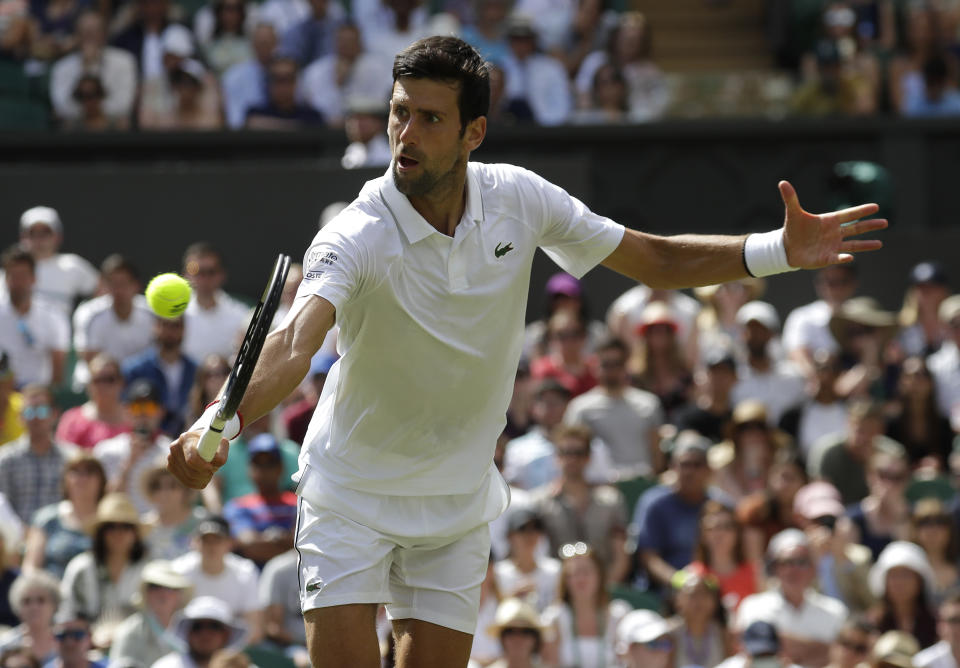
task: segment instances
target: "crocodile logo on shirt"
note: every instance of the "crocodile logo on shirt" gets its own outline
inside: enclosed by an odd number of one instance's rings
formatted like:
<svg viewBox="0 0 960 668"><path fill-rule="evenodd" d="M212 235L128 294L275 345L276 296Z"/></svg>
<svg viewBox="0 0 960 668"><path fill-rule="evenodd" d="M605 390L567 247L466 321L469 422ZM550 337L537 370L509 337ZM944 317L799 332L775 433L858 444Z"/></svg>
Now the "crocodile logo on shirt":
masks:
<svg viewBox="0 0 960 668"><path fill-rule="evenodd" d="M510 242L509 242L504 245L503 242L499 242L494 252L496 258L500 258L507 253L513 250L514 248Z"/></svg>
<svg viewBox="0 0 960 668"><path fill-rule="evenodd" d="M324 584L323 580L319 580L313 582L306 585L305 589L307 592L318 591L323 588Z"/></svg>

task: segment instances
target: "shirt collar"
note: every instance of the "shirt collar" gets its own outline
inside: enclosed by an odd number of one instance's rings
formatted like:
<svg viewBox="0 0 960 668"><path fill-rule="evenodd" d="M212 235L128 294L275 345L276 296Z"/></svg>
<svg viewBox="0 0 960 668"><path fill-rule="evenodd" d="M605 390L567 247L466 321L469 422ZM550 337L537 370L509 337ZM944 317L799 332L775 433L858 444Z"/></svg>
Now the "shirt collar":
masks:
<svg viewBox="0 0 960 668"><path fill-rule="evenodd" d="M388 168L380 188L381 194L388 208L399 226L410 243L415 244L433 233L440 234L437 230L426 221L414 208L407 197L398 190L394 182L391 164ZM466 180L467 196L464 219L480 224L484 218L484 212L480 186L472 165L468 163Z"/></svg>

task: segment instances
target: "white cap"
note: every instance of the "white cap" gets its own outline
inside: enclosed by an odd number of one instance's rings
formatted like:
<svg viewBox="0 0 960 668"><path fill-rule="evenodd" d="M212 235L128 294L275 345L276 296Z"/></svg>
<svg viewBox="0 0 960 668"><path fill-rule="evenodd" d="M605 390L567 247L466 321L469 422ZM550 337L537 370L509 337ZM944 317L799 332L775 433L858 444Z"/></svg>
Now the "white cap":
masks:
<svg viewBox="0 0 960 668"><path fill-rule="evenodd" d="M755 321L772 331L778 331L780 327L780 319L774 306L766 302L758 301L752 301L743 305L738 311L736 315L736 322L740 325L745 325L751 321Z"/></svg>
<svg viewBox="0 0 960 668"><path fill-rule="evenodd" d="M177 24L170 24L164 31L161 38L163 51L165 53L169 53L186 58L192 56L194 52L193 38L189 29L184 26Z"/></svg>
<svg viewBox="0 0 960 668"><path fill-rule="evenodd" d="M175 627L175 634L186 643L191 623L197 620L212 620L223 624L230 630L230 637L227 643L228 647L239 647L245 639L247 634L244 628L234 623L232 610L228 604L218 598L210 596L199 596L192 599L183 610Z"/></svg>
<svg viewBox="0 0 960 668"><path fill-rule="evenodd" d="M200 84L202 84L206 74L206 70L202 64L198 61L193 59L186 59L178 65L179 69L189 75Z"/></svg>
<svg viewBox="0 0 960 668"><path fill-rule="evenodd" d="M50 227L54 232L58 234L62 232L62 224L58 213L54 208L46 206L35 206L25 211L22 215L20 221L20 225L21 231L26 231L35 224L44 224Z"/></svg>
<svg viewBox="0 0 960 668"><path fill-rule="evenodd" d="M678 625L677 621L665 619L655 611L643 609L638 609L627 613L618 624L616 634L616 649L619 654L626 654L629 650L630 645L637 643L646 643L651 642L675 630Z"/></svg>
<svg viewBox="0 0 960 668"><path fill-rule="evenodd" d="M809 541L805 533L799 529L793 528L789 528L781 531L773 536L770 540L767 550L767 555L770 560L774 561L778 559L780 555L796 547L804 547L809 548Z"/></svg>

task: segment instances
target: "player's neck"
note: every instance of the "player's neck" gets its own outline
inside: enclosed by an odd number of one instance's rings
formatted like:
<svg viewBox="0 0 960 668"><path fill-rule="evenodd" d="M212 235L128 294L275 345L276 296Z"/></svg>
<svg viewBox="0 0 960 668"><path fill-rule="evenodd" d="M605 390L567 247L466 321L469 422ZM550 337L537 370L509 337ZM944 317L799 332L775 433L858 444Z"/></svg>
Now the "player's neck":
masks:
<svg viewBox="0 0 960 668"><path fill-rule="evenodd" d="M463 173L451 174L448 184L441 184L428 194L408 197L413 208L433 227L443 234L453 237L457 226L464 213L466 202L466 173L464 169Z"/></svg>

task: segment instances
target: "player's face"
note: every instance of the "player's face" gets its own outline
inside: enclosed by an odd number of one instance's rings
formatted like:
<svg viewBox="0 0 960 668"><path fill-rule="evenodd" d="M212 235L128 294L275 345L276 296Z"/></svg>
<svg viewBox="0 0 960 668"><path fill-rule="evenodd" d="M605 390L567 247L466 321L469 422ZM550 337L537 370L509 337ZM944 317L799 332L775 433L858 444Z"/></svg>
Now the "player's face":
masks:
<svg viewBox="0 0 960 668"><path fill-rule="evenodd" d="M469 152L480 145L485 131L485 118L481 117L469 122L463 132L458 104L459 84L451 84L430 80L404 77L395 82L391 99L388 133L393 158L392 169L397 188L407 196L420 197L430 194L443 194L448 188L451 196L462 196L453 189L464 172Z"/></svg>

